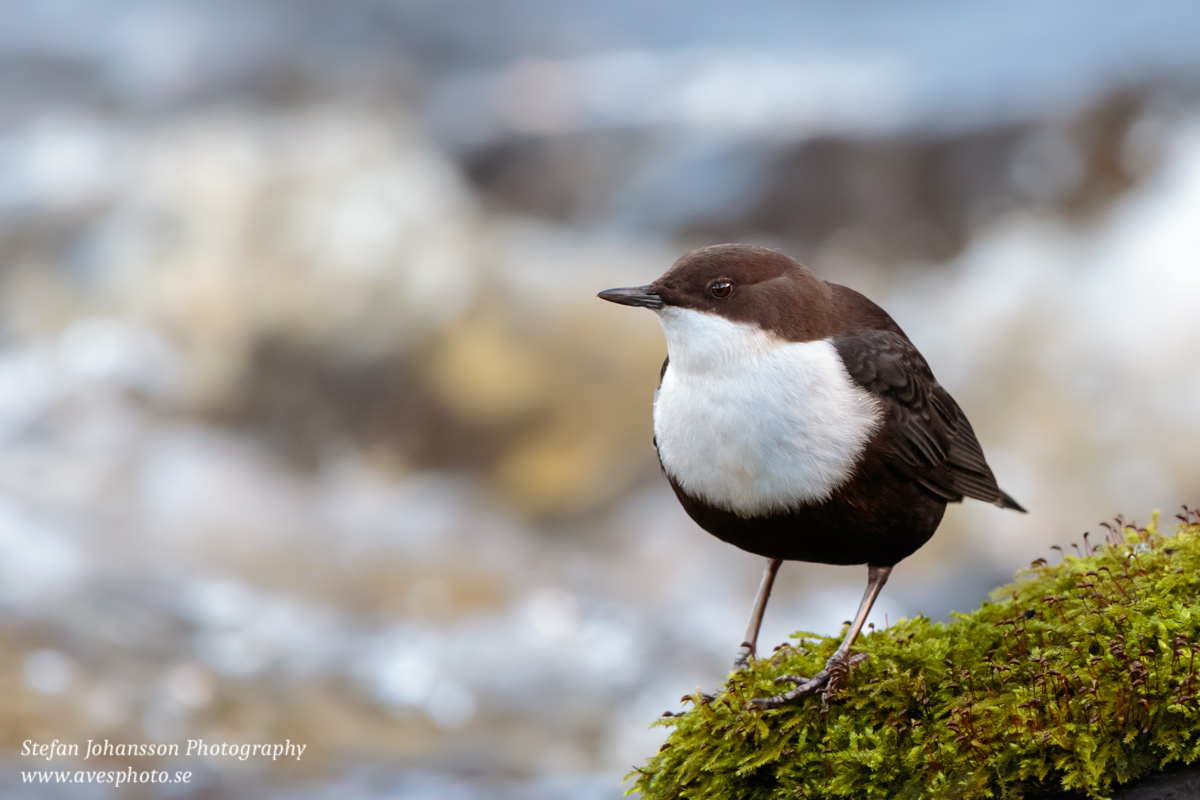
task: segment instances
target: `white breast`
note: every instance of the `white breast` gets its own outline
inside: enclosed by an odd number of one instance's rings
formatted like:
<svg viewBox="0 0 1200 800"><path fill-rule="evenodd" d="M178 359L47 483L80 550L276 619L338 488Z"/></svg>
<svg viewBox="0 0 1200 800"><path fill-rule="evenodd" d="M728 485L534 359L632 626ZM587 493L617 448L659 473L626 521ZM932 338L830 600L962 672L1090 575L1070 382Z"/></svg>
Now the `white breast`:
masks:
<svg viewBox="0 0 1200 800"><path fill-rule="evenodd" d="M670 362L655 399L654 424L659 454L666 472L689 494L747 518L826 499L852 475L856 463L883 417L879 401L851 380L831 342L784 343L755 325L738 323L704 312L668 307L658 312L667 341Z"/></svg>

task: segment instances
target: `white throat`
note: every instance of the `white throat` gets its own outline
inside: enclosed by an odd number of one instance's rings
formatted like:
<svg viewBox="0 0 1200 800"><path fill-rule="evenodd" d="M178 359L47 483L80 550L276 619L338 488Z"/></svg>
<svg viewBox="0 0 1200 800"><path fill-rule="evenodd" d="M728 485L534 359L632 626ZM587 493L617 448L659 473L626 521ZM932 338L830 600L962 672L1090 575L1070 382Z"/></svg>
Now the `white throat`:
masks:
<svg viewBox="0 0 1200 800"><path fill-rule="evenodd" d="M796 343L783 341L752 324L740 323L700 311L666 307L657 312L667 340L670 362L655 398L654 427L660 458L667 473L690 495L745 517L759 516L825 500L852 476L857 461L883 418L880 402L851 380L830 340Z"/></svg>

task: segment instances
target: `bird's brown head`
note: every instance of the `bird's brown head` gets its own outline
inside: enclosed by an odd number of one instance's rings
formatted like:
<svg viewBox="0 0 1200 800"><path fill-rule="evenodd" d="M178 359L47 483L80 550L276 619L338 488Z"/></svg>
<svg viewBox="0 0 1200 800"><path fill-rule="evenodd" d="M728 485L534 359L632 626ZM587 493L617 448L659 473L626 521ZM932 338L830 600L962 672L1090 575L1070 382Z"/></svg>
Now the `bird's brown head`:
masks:
<svg viewBox="0 0 1200 800"><path fill-rule="evenodd" d="M608 290L599 294L600 298L621 304L653 308L685 308L721 316L732 321L751 323L795 341L824 338L830 326L830 286L793 259L773 250L748 244L721 244L694 250L684 255L662 276L647 286Z"/></svg>

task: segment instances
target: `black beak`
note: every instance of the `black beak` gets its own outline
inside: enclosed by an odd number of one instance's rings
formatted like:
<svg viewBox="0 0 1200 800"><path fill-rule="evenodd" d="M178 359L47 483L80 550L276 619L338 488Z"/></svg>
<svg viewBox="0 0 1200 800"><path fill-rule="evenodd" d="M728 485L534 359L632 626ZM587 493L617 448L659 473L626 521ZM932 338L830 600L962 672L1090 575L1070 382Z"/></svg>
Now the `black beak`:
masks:
<svg viewBox="0 0 1200 800"><path fill-rule="evenodd" d="M654 309L662 308L664 304L660 296L649 291L651 287L647 286L611 289L600 292L597 296L602 299L624 305Z"/></svg>

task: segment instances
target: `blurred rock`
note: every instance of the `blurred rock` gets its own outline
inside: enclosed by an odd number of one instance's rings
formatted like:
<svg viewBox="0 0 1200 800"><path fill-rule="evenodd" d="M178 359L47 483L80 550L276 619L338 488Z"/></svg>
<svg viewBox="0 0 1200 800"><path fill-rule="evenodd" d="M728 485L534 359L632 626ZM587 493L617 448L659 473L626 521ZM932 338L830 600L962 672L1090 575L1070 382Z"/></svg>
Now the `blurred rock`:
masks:
<svg viewBox="0 0 1200 800"><path fill-rule="evenodd" d="M817 134L782 140L747 138L705 147L691 147L676 134L657 130L602 130L535 135L519 132L465 150L461 157L466 172L489 207L499 212L521 212L586 226L621 223L641 233L704 243L751 238L781 243L802 260L817 258L828 248L849 249L839 255L884 266L909 261L942 261L960 254L974 234L1019 209L1074 218L1099 213L1156 166L1155 148L1148 146L1141 161L1125 160L1126 142L1142 115L1149 91L1118 91L1060 119L998 120L995 125L887 136ZM675 198L685 186L692 196Z"/></svg>

